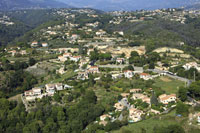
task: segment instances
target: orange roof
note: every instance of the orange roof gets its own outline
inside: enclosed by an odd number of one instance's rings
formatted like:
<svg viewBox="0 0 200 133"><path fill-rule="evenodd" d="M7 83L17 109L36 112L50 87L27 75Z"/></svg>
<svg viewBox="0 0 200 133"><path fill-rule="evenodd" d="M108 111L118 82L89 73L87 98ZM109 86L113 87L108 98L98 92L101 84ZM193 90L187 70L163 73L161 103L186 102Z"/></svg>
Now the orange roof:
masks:
<svg viewBox="0 0 200 133"><path fill-rule="evenodd" d="M172 97L176 97L176 94L170 94L172 95L167 95L164 97L160 97L160 100L163 100L161 101L166 100Z"/></svg>
<svg viewBox="0 0 200 133"><path fill-rule="evenodd" d="M134 72L131 70L126 70L123 72Z"/></svg>
<svg viewBox="0 0 200 133"><path fill-rule="evenodd" d="M98 68L98 66L92 66L89 68Z"/></svg>
<svg viewBox="0 0 200 133"><path fill-rule="evenodd" d="M71 55L71 53L65 53L62 55Z"/></svg>
<svg viewBox="0 0 200 133"><path fill-rule="evenodd" d="M145 73L140 73L140 75L147 76L151 74Z"/></svg>
<svg viewBox="0 0 200 133"><path fill-rule="evenodd" d="M81 58L81 56L75 56L72 58Z"/></svg>
<svg viewBox="0 0 200 133"><path fill-rule="evenodd" d="M33 92L33 90L27 90L29 91L25 91L25 93Z"/></svg>

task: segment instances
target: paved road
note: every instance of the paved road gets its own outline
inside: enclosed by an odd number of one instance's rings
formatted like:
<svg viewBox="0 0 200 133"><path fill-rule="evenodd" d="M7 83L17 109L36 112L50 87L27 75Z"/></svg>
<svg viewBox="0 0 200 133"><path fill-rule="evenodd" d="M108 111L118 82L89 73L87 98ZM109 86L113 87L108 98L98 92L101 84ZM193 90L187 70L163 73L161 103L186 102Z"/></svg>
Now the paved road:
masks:
<svg viewBox="0 0 200 133"><path fill-rule="evenodd" d="M125 64L119 65L112 64L109 64L107 65L99 65L100 68L118 68L122 70L124 68L130 65ZM135 71L138 71L143 72L143 67L135 67L133 64L132 66L134 67Z"/></svg>
<svg viewBox="0 0 200 133"><path fill-rule="evenodd" d="M187 96L189 102L193 103L193 106L197 106L198 105L199 107L200 103L200 102L195 100L195 99L189 96Z"/></svg>
<svg viewBox="0 0 200 133"><path fill-rule="evenodd" d="M175 108L177 106L172 106L174 107L171 107L166 110L161 113L163 114L168 114L171 110Z"/></svg>
<svg viewBox="0 0 200 133"><path fill-rule="evenodd" d="M118 68L122 69L130 65L117 65L113 64L109 64L107 65L99 65L100 68Z"/></svg>
<svg viewBox="0 0 200 133"><path fill-rule="evenodd" d="M182 81L187 83L187 86L191 86L189 85L194 81L186 78L180 77L169 72L170 71L165 71L157 69L148 69L148 71L149 71L161 74L163 73L167 75L166 76L170 77L174 79Z"/></svg>

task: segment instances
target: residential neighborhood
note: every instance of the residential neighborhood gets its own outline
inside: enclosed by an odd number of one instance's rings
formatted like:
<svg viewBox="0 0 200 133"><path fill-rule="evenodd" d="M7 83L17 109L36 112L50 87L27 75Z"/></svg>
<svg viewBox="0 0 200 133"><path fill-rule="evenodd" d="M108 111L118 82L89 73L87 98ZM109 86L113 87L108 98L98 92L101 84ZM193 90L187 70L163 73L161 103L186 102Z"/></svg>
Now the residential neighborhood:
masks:
<svg viewBox="0 0 200 133"><path fill-rule="evenodd" d="M0 130L4 132L11 132L15 131L28 132L81 132L85 133L102 132L143 132L150 133L167 130L172 132L176 129L181 131L192 132L200 131L200 81L200 49L198 40L200 11L196 10L187 10L176 8L149 10L125 11L116 11L102 12L94 9L86 8L58 8L48 10L44 9L39 10L39 14L32 9L33 14L27 11L12 11L4 15L0 15L0 23L8 27L16 24L9 13L15 13L17 18L22 14L26 14L28 19L34 22L32 27L25 24L22 26L34 29L12 41L8 45L0 47L0 103L5 110L2 111L2 120L8 119L16 125L15 130L6 129L7 123L0 125ZM41 21L35 21L30 18L36 14ZM7 116L5 112L9 114L11 112L17 112ZM34 24L38 26L33 28Z"/></svg>

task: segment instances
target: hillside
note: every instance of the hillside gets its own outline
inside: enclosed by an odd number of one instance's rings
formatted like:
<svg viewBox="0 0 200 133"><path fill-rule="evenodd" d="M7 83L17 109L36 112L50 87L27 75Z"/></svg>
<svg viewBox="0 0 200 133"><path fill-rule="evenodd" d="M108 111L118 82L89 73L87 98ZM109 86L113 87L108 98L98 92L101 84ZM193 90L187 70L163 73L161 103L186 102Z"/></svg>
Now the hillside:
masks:
<svg viewBox="0 0 200 133"><path fill-rule="evenodd" d="M11 25L8 25L8 26L1 24L0 25L0 37L1 35L0 41L0 45L6 45L14 40L19 37L23 35L27 32L39 26L40 25L50 21L55 21L60 19L60 17L52 14L52 13L54 10L49 9L47 10L32 10L16 11L0 13L0 18L3 14L5 15L15 24Z"/></svg>
<svg viewBox="0 0 200 133"><path fill-rule="evenodd" d="M169 45L173 46L177 44L175 43L179 41L184 41L188 43L186 44L199 46L200 45L199 41L200 43L199 34L200 36L199 28L197 27L192 23L185 24L181 24L177 22L173 22L166 20L159 19L157 20L151 20L143 22L133 23L122 23L121 25L117 25L113 26L114 25L109 25L106 27L105 28L108 32L109 30L113 31L122 30L127 34L130 35L132 34L141 36L141 38L145 38L144 42L146 42L150 40L154 42L160 46L163 45ZM199 21L195 23L197 23L200 21L198 20L195 21Z"/></svg>
<svg viewBox="0 0 200 133"><path fill-rule="evenodd" d="M52 0L1 0L0 3L0 10L10 10L25 9L33 9L48 8L66 8L70 7L68 5L61 2L59 2Z"/></svg>

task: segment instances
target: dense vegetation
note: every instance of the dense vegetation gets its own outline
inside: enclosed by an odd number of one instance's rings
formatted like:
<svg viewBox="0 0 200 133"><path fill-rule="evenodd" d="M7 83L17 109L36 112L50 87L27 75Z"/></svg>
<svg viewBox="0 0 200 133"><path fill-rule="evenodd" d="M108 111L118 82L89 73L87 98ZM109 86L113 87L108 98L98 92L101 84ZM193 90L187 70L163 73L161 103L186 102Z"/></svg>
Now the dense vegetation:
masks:
<svg viewBox="0 0 200 133"><path fill-rule="evenodd" d="M97 100L95 94L91 91L87 91L79 102L70 107L66 107L54 106L50 104L49 98L44 98L42 103L38 103L37 108L35 111L29 113L25 112L25 108L22 104L18 104L18 105L14 102L10 102L7 100L3 98L0 99L0 117L1 115L0 124L0 132L55 132L61 132L59 133L65 132L69 133L73 132L75 133L80 132L90 123L103 113L104 110L102 106L97 103L96 104Z"/></svg>
<svg viewBox="0 0 200 133"><path fill-rule="evenodd" d="M3 92L4 96L8 97L24 92L24 91L32 88L34 84L38 83L37 82L37 79L31 74L27 72L24 72L23 69L26 69L30 64L30 66L35 64L35 60L32 58L29 59L29 64L25 62L16 61L14 64L11 64L7 59L3 58L2 60L1 58L2 63L2 67L0 67L0 91Z"/></svg>

